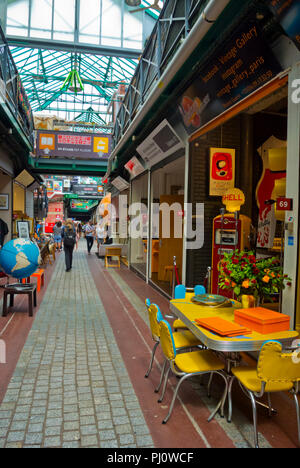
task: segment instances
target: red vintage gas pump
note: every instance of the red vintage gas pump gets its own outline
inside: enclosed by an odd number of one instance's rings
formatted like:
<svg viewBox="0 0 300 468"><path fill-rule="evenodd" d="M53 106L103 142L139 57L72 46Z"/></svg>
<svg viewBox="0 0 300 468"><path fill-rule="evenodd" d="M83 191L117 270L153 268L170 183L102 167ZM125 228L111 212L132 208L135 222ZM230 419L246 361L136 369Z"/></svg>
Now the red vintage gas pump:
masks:
<svg viewBox="0 0 300 468"><path fill-rule="evenodd" d="M223 257L224 253L230 253L235 250L243 250L250 247L250 238L251 220L249 217L239 214L240 208L245 202L244 193L237 189L231 189L223 196L223 202L226 206L228 214L224 208L221 209L221 215L217 216L213 221L212 257L212 277L211 281L212 289L212 294L220 294L224 296L231 297L233 296L232 292L221 289L221 291L218 286L219 275L218 266Z"/></svg>

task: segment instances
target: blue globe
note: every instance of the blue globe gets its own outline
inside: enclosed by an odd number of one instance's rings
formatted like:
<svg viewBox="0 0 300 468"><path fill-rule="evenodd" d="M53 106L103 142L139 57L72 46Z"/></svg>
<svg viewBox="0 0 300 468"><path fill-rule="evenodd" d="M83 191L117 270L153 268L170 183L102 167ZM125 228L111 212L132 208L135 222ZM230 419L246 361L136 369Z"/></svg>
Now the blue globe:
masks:
<svg viewBox="0 0 300 468"><path fill-rule="evenodd" d="M40 263L40 252L37 245L29 240L19 238L10 241L4 245L0 252L0 267L6 274L17 279L21 279L29 277L36 271Z"/></svg>

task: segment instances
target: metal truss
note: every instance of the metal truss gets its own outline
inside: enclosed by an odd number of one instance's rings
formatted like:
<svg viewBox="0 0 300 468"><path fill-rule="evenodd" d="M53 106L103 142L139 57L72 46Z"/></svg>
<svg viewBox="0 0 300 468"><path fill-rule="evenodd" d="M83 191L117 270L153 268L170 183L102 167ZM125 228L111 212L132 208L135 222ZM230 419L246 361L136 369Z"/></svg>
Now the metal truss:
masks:
<svg viewBox="0 0 300 468"><path fill-rule="evenodd" d="M147 99L153 87L157 82L183 41L185 40L207 3L207 0L169 0L165 4L151 36L148 40L135 73L131 81L118 114L113 133L113 146L115 147L131 124L139 110Z"/></svg>
<svg viewBox="0 0 300 468"><path fill-rule="evenodd" d="M20 129L24 132L29 142L33 148L33 130L34 128L32 112L30 104L24 88L20 79L20 77L2 30L0 26L0 102L3 103L6 109L19 125ZM17 129L19 133L21 132Z"/></svg>

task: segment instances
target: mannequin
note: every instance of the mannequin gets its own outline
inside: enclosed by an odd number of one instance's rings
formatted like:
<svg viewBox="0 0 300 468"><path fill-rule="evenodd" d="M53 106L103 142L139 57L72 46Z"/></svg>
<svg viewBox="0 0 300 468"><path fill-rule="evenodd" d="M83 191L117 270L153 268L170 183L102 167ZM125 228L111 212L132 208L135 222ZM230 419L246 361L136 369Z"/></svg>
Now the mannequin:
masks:
<svg viewBox="0 0 300 468"><path fill-rule="evenodd" d="M4 242L5 236L8 234L9 230L7 225L0 217L0 246L2 249Z"/></svg>

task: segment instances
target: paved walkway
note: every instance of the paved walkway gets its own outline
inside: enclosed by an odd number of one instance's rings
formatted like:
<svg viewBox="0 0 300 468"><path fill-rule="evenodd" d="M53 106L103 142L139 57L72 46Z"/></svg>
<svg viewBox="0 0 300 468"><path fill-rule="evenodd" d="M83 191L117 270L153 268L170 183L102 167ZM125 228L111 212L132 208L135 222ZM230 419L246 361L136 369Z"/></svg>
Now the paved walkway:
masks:
<svg viewBox="0 0 300 468"><path fill-rule="evenodd" d="M58 258L56 268L41 305L0 409L0 446L8 448L25 447L153 447L153 442L114 337L112 330L89 269L85 252L79 250L75 256L74 266L71 272L66 275L63 254Z"/></svg>

